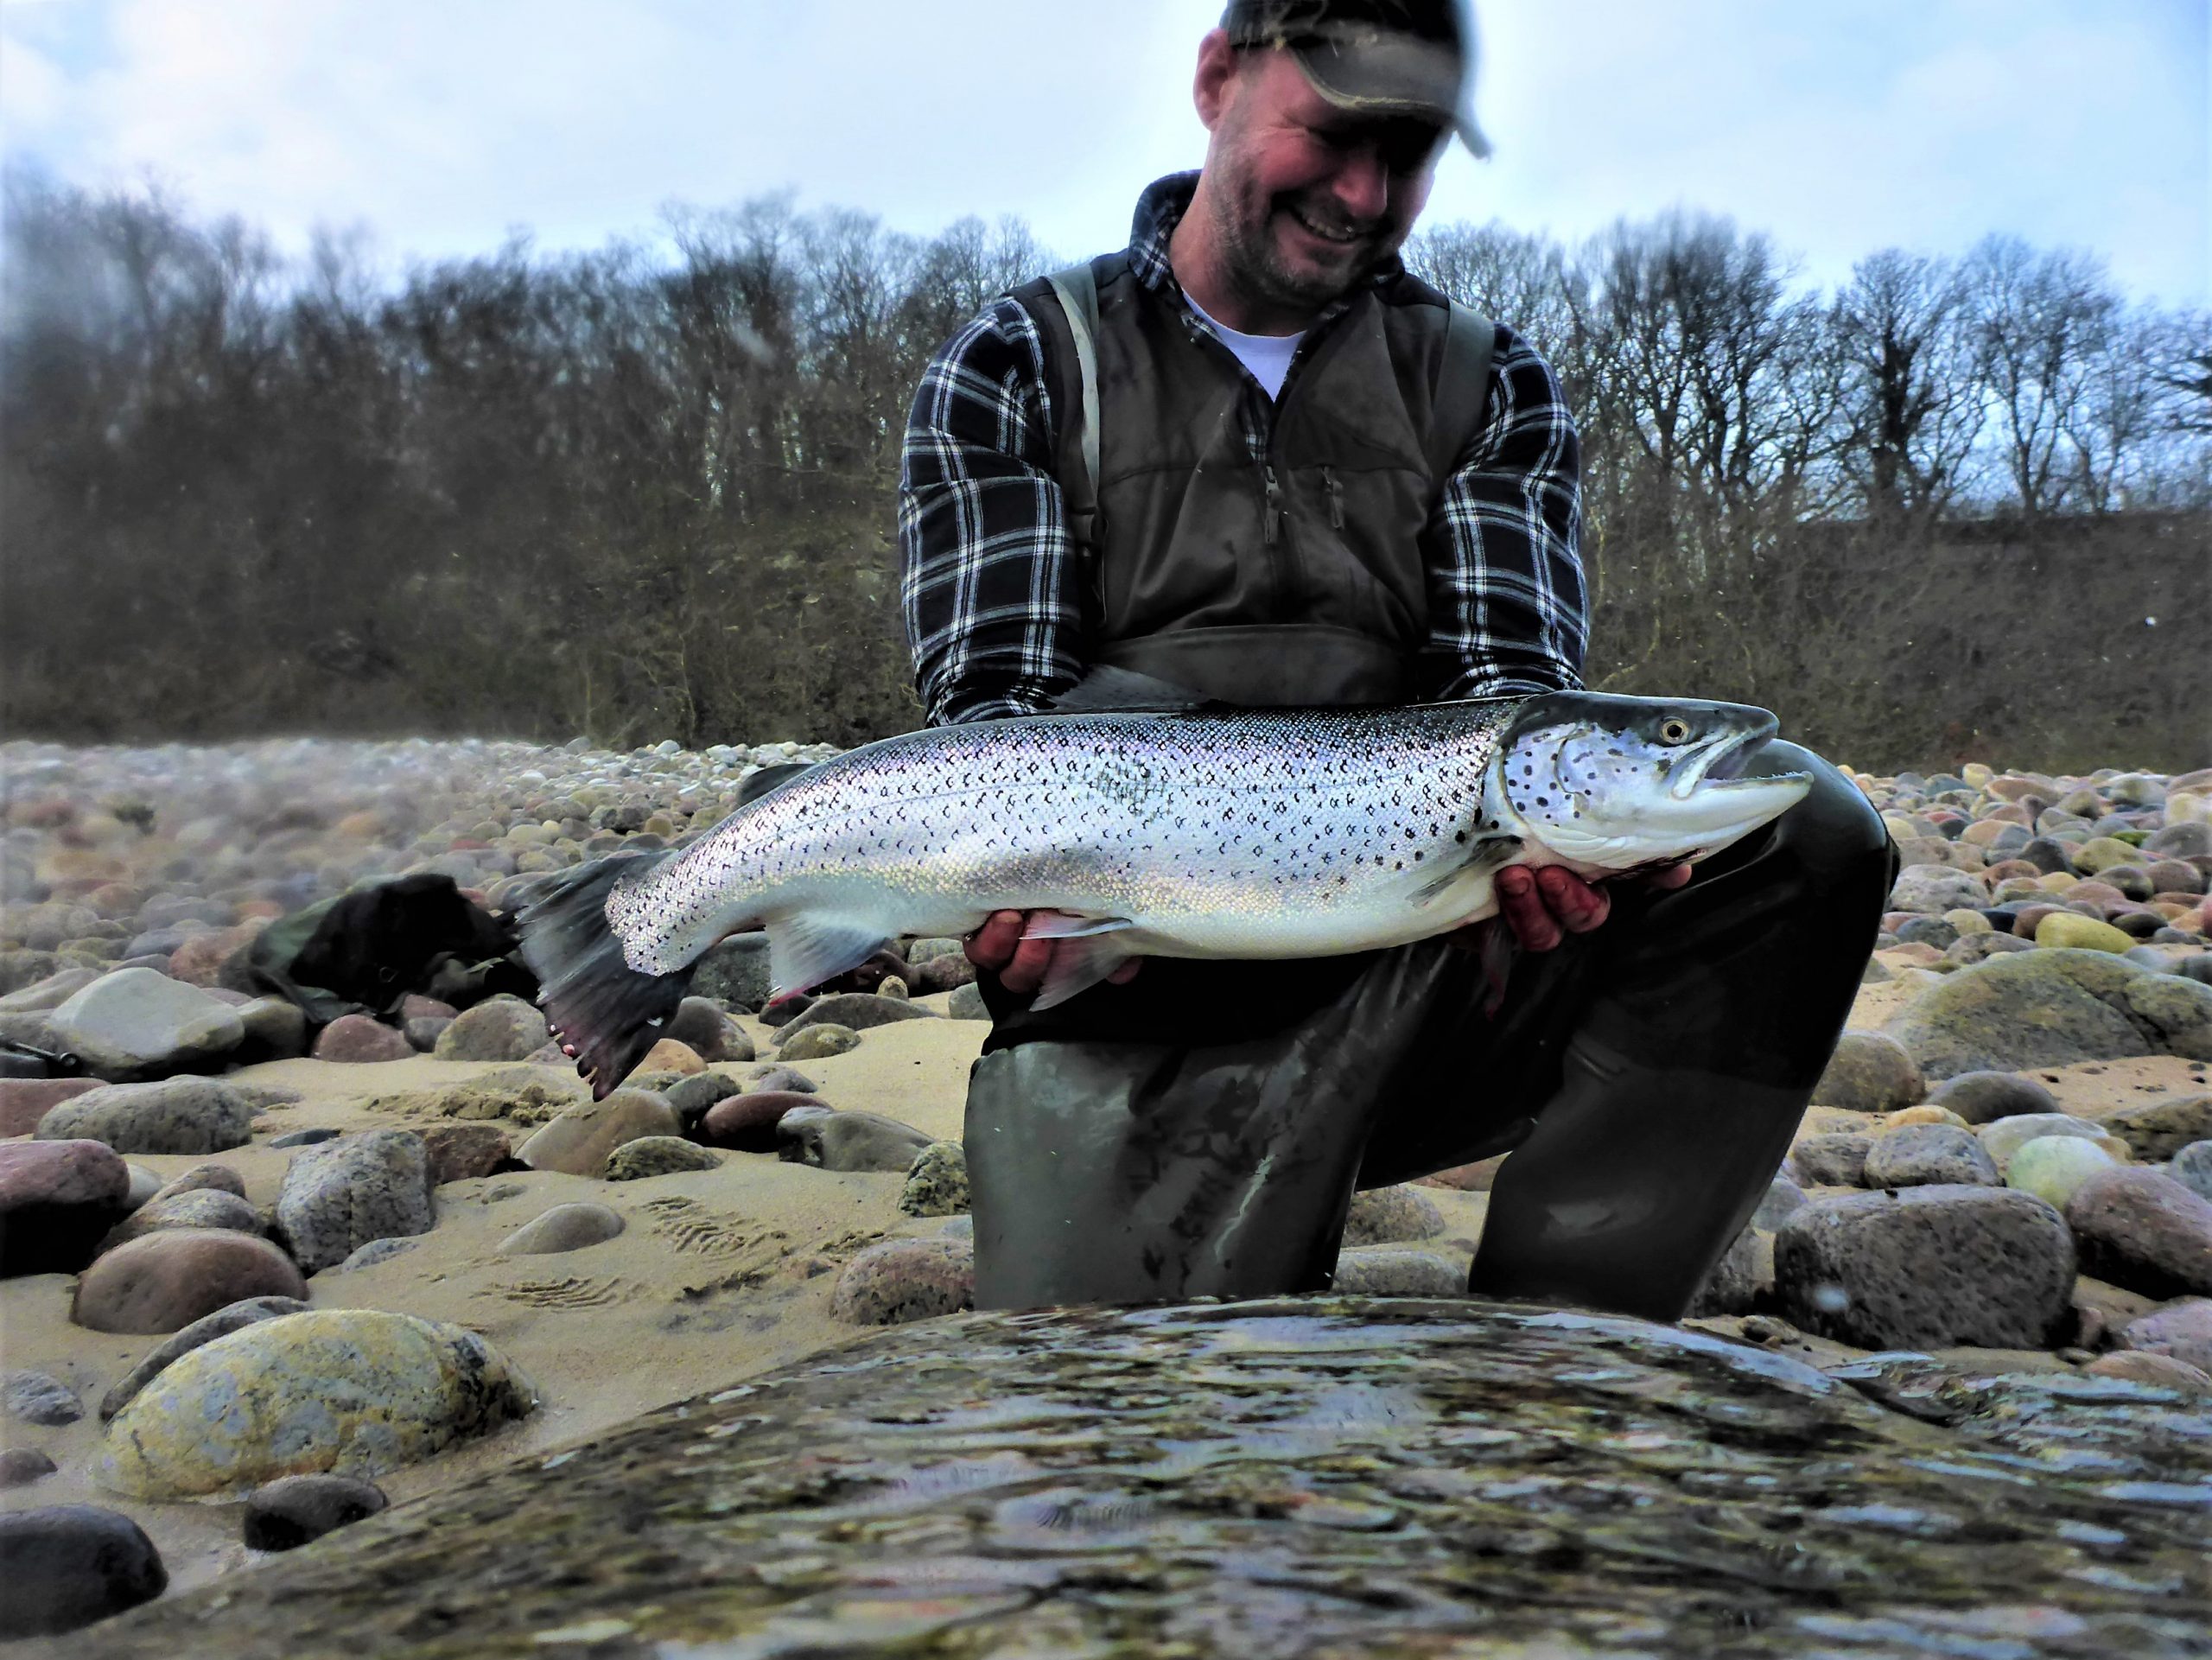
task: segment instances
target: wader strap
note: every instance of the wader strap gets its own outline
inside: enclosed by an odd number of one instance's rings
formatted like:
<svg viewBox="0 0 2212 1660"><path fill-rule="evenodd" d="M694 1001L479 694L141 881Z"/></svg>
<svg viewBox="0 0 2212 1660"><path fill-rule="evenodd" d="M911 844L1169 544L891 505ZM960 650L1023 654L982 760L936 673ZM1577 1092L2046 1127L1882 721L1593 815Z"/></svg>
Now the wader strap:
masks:
<svg viewBox="0 0 2212 1660"><path fill-rule="evenodd" d="M1090 500L1096 502L1100 469L1100 424L1096 339L1099 325L1099 310L1095 274L1087 261L1047 277L1047 280L1059 302L1074 341L1080 387L1080 455Z"/></svg>
<svg viewBox="0 0 2212 1660"><path fill-rule="evenodd" d="M1471 308L1455 301L1450 302L1450 314L1433 403L1429 438L1432 480L1439 493L1483 423L1486 412L1495 344L1495 324Z"/></svg>

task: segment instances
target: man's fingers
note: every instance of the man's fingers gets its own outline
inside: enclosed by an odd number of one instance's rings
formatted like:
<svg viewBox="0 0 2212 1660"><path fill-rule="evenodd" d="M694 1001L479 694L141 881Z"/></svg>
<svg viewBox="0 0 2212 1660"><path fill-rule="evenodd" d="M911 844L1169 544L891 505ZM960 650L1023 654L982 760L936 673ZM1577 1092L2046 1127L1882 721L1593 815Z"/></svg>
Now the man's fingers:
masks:
<svg viewBox="0 0 2212 1660"><path fill-rule="evenodd" d="M1116 985L1125 983L1134 978L1142 966L1143 958L1133 957L1107 976L1107 983Z"/></svg>
<svg viewBox="0 0 2212 1660"><path fill-rule="evenodd" d="M1043 982L1058 940L1049 938L1024 938L1018 942L1007 965L1000 972L1001 983L1009 991L1020 995L1035 991Z"/></svg>
<svg viewBox="0 0 2212 1660"><path fill-rule="evenodd" d="M1602 925L1610 914L1611 896L1564 868L1548 866L1536 873L1536 885L1554 918L1567 932L1587 933Z"/></svg>
<svg viewBox="0 0 2212 1660"><path fill-rule="evenodd" d="M1503 917L1522 949L1539 951L1554 949L1564 937L1538 889L1534 875L1526 867L1510 867L1499 872L1495 881Z"/></svg>
<svg viewBox="0 0 2212 1660"><path fill-rule="evenodd" d="M1672 891L1688 884L1694 874L1694 867L1688 862L1650 873L1646 880L1650 887L1663 891Z"/></svg>
<svg viewBox="0 0 2212 1660"><path fill-rule="evenodd" d="M979 968L995 973L1001 971L1014 957L1026 926L1024 913L1005 909L990 914L982 926L965 940L963 950L969 961Z"/></svg>

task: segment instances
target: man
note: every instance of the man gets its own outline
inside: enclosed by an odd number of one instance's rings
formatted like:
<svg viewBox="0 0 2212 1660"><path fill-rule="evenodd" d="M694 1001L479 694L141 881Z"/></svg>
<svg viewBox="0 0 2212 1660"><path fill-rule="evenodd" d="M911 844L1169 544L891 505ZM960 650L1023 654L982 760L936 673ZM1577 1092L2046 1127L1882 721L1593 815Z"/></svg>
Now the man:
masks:
<svg viewBox="0 0 2212 1660"><path fill-rule="evenodd" d="M1210 136L1205 167L1145 192L1128 250L1004 296L939 351L922 380L906 434L900 518L908 628L931 719L957 722L1105 705L1139 688L1236 704L1370 705L1577 689L1586 636L1574 429L1549 367L1508 328L1477 325L1397 262L1449 134L1486 151L1465 102L1471 34L1452 0L1236 0L1200 45L1193 99ZM1884 827L1846 779L1793 746L1776 745L1777 763L1815 772L1813 794L1777 824L1702 867L1609 894L1558 869L1499 873L1502 912L1522 950L1492 1017L1477 957L1446 940L1307 964L1154 962L1042 1014L1027 1007L1056 946L1004 912L968 943L995 1027L971 1078L965 1136L974 1188L979 1307L1267 1294L1326 1285L1352 1192L1513 1148L1497 1177L1471 1288L1675 1317L1763 1195L1845 1018L1891 878Z"/></svg>

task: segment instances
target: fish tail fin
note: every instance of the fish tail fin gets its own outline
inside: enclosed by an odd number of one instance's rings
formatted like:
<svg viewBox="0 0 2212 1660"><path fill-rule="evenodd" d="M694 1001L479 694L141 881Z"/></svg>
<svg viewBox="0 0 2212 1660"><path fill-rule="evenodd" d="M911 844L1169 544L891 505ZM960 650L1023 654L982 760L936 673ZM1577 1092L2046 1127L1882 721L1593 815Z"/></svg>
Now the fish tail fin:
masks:
<svg viewBox="0 0 2212 1660"><path fill-rule="evenodd" d="M686 992L693 973L690 965L658 976L632 969L607 915L607 901L622 878L647 874L666 854L619 855L577 867L544 887L520 913L521 956L540 982L539 1004L564 1052L575 1058L578 1073L591 1081L594 1099L610 1094L655 1043Z"/></svg>

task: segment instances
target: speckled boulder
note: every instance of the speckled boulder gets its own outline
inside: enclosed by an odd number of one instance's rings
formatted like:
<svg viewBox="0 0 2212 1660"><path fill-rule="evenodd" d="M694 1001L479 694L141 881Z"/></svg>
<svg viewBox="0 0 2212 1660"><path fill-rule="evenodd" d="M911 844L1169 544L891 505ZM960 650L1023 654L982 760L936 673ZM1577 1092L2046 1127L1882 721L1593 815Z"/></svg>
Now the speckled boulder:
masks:
<svg viewBox="0 0 2212 1660"><path fill-rule="evenodd" d="M103 1422L113 1418L150 1380L180 1357L246 1326L307 1310L310 1305L303 1300L283 1296L264 1296L241 1300L207 1315L168 1337L139 1360L124 1377L109 1390L99 1404L99 1415Z"/></svg>
<svg viewBox="0 0 2212 1660"><path fill-rule="evenodd" d="M91 1139L102 1142L125 1154L200 1155L229 1150L250 1142L254 1105L246 1094L212 1079L180 1077L162 1081L111 1085L62 1102L43 1116L35 1134L41 1140Z"/></svg>
<svg viewBox="0 0 2212 1660"><path fill-rule="evenodd" d="M2212 1295L2212 1204L2162 1171L2154 1168L2122 1167L2092 1177L2075 1191L2065 1216L2079 1243L2084 1270L2116 1285L2153 1297Z"/></svg>
<svg viewBox="0 0 2212 1660"><path fill-rule="evenodd" d="M369 1241L428 1233L435 1222L427 1150L421 1136L411 1130L392 1129L346 1136L298 1150L287 1167L276 1205L277 1227L302 1269L309 1274L340 1262Z"/></svg>
<svg viewBox="0 0 2212 1660"><path fill-rule="evenodd" d="M1875 1139L1870 1135L1850 1133L1827 1133L1807 1136L1794 1144L1789 1156L1807 1186L1863 1186L1864 1167Z"/></svg>
<svg viewBox="0 0 2212 1660"><path fill-rule="evenodd" d="M1454 1297L1465 1294L1468 1275L1466 1265L1440 1253L1389 1246L1372 1246L1341 1250L1336 1264L1332 1288L1336 1294L1394 1297Z"/></svg>
<svg viewBox="0 0 2212 1660"><path fill-rule="evenodd" d="M522 1061L548 1043L551 1034L538 1009L515 996L503 995L489 998L461 1013L439 1035L433 1053L438 1059L475 1061Z"/></svg>
<svg viewBox="0 0 2212 1660"><path fill-rule="evenodd" d="M374 1309L314 1310L246 1326L178 1358L113 1419L94 1475L102 1485L129 1497L155 1500L232 1493L287 1476L326 1472L366 1479L430 1456L458 1441L488 1432L536 1409L537 1391L530 1381L480 1336L456 1326Z"/></svg>
<svg viewBox="0 0 2212 1660"><path fill-rule="evenodd" d="M920 1217L946 1216L967 1212L970 1203L970 1189L964 1146L957 1141L931 1142L916 1155L898 1201L900 1212Z"/></svg>
<svg viewBox="0 0 2212 1660"><path fill-rule="evenodd" d="M861 1251L841 1272L831 1300L833 1317L849 1325L881 1326L938 1317L973 1307L974 1256L970 1240L941 1237L888 1240Z"/></svg>
<svg viewBox="0 0 2212 1660"><path fill-rule="evenodd" d="M2212 1059L2212 988L2176 975L2158 973L2101 951L2041 950L1994 958L1954 972L1925 990L1883 1027L1913 1054L1926 1077L1938 1080L1977 1070L2017 1071L2161 1053Z"/></svg>
<svg viewBox="0 0 2212 1660"><path fill-rule="evenodd" d="M1812 1093L1812 1103L1871 1114L1888 1112L1913 1105L1923 1097L1924 1086L1921 1071L1904 1046L1881 1033L1846 1031Z"/></svg>
<svg viewBox="0 0 2212 1660"><path fill-rule="evenodd" d="M1351 1204L1342 1240L1347 1248L1416 1241L1437 1237L1446 1230L1444 1217L1433 1201L1411 1186L1395 1186L1356 1193Z"/></svg>
<svg viewBox="0 0 2212 1660"><path fill-rule="evenodd" d="M1775 1237L1777 1292L1784 1316L1802 1329L1869 1349L1932 1348L1965 1345L2010 1348L2040 1348L2062 1334L2069 1320L2076 1267L2073 1240L2060 1213L2038 1199L2002 1188L1967 1186L1929 1186L1816 1199L1783 1223Z"/></svg>
<svg viewBox="0 0 2212 1660"><path fill-rule="evenodd" d="M2108 1132L2126 1142L2135 1159L2149 1163L2167 1161L2194 1142L2212 1139L2212 1094L2179 1095L2130 1105L2101 1115L2097 1122Z"/></svg>
<svg viewBox="0 0 2212 1660"><path fill-rule="evenodd" d="M2127 1324L2118 1335L2123 1349L2168 1356L2208 1373L2212 1373L2212 1299L2191 1298L2176 1301Z"/></svg>
<svg viewBox="0 0 2212 1660"><path fill-rule="evenodd" d="M645 1136L625 1142L607 1156L603 1177L609 1181L636 1180L667 1174L718 1168L722 1161L720 1154L678 1135Z"/></svg>
<svg viewBox="0 0 2212 1660"><path fill-rule="evenodd" d="M489 1123L467 1123L432 1126L421 1133L428 1166L428 1180L433 1187L452 1182L486 1176L505 1166L512 1157L512 1145L506 1133Z"/></svg>
<svg viewBox="0 0 2212 1660"><path fill-rule="evenodd" d="M1944 1184L1995 1186L2000 1181L1996 1167L1971 1130L1942 1124L1908 1125L1874 1138L1864 1164L1862 1183L1872 1189Z"/></svg>

